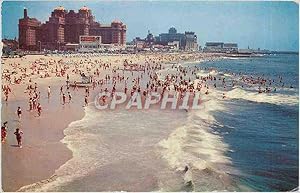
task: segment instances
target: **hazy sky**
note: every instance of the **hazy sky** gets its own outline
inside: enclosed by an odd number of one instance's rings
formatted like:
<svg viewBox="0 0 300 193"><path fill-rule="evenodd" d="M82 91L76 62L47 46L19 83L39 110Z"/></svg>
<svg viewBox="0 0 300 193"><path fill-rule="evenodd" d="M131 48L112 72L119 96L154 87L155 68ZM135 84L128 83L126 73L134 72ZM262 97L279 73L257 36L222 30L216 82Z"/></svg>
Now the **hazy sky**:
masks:
<svg viewBox="0 0 300 193"><path fill-rule="evenodd" d="M44 2L40 1L20 2L2 2L2 37L11 38L18 37L18 19L23 17L23 8L27 7L29 17L34 17L41 21L46 21L55 7L61 5L68 9L72 9L76 10L85 5L91 8L96 20L102 23L108 23L117 18L127 25L127 41L131 41L133 38L138 36L144 38L149 30L156 36L160 33L167 32L170 27L174 26L178 32L191 31L197 32L198 42L202 46L208 41L215 41L234 42L238 43L240 48L245 48L249 45L252 48L257 48L275 50L285 50L294 51L299 49L298 45L299 41L299 11L298 4L291 2L242 2L200 1L185 2L173 1L86 1L50 1Z"/></svg>

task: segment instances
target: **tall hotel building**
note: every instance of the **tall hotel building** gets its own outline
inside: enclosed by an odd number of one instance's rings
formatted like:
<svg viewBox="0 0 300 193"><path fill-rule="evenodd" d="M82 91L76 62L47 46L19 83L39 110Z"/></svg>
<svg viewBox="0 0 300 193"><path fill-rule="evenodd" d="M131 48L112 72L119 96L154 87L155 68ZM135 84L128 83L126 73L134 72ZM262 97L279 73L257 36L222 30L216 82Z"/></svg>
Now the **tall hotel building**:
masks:
<svg viewBox="0 0 300 193"><path fill-rule="evenodd" d="M27 50L39 50L41 49L58 50L63 47L67 43L79 43L79 37L84 35L87 36L101 36L102 44L126 45L126 25L119 21L113 21L110 25L105 24L101 24L98 22L94 21L94 17L90 9L85 6L79 9L77 13L73 10L68 11L60 6L55 8L51 15L46 23L42 23L34 18L29 18L27 14L27 10L24 8L24 18L19 19L19 45L20 49Z"/></svg>

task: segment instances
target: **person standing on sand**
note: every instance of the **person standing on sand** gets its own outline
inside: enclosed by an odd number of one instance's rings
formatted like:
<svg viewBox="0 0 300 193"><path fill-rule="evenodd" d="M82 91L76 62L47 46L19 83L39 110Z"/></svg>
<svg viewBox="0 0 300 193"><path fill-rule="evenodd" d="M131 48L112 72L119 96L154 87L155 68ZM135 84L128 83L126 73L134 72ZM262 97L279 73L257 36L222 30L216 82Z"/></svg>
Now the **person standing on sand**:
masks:
<svg viewBox="0 0 300 193"><path fill-rule="evenodd" d="M60 90L60 94L63 94L63 86L61 86Z"/></svg>
<svg viewBox="0 0 300 193"><path fill-rule="evenodd" d="M78 82L74 81L74 89L73 90L77 89L76 90L78 91L77 83Z"/></svg>
<svg viewBox="0 0 300 193"><path fill-rule="evenodd" d="M62 97L63 101L63 105L64 105L66 101L66 97L64 93Z"/></svg>
<svg viewBox="0 0 300 193"><path fill-rule="evenodd" d="M41 115L42 108L40 103L39 102L37 106L38 116L42 116Z"/></svg>
<svg viewBox="0 0 300 193"><path fill-rule="evenodd" d="M5 90L4 94L5 96L5 100L7 103L8 99L8 94L9 94L8 90Z"/></svg>
<svg viewBox="0 0 300 193"><path fill-rule="evenodd" d="M71 94L69 93L71 92L68 92L69 104L71 102L72 98Z"/></svg>
<svg viewBox="0 0 300 193"><path fill-rule="evenodd" d="M33 107L33 105L32 98L29 98L29 111L32 111Z"/></svg>
<svg viewBox="0 0 300 193"><path fill-rule="evenodd" d="M90 87L86 86L85 91L87 95L88 97L89 95L89 88Z"/></svg>
<svg viewBox="0 0 300 193"><path fill-rule="evenodd" d="M23 132L18 128L15 129L17 130L13 133L16 135L17 142L19 147L22 148L22 136Z"/></svg>
<svg viewBox="0 0 300 193"><path fill-rule="evenodd" d="M85 106L88 106L88 98L86 94L85 99Z"/></svg>
<svg viewBox="0 0 300 193"><path fill-rule="evenodd" d="M69 75L67 73L67 79L66 82L68 88L69 85Z"/></svg>
<svg viewBox="0 0 300 193"><path fill-rule="evenodd" d="M22 112L20 107L18 107L17 112L18 118L21 119L21 116Z"/></svg>
<svg viewBox="0 0 300 193"><path fill-rule="evenodd" d="M5 143L7 135L7 125L6 127L7 122L8 121L4 122L2 127L1 128L1 139L2 143Z"/></svg>
<svg viewBox="0 0 300 193"><path fill-rule="evenodd" d="M47 89L48 97L49 98L50 98L51 90L50 86L48 86L48 91Z"/></svg>
<svg viewBox="0 0 300 193"><path fill-rule="evenodd" d="M31 109L36 109L36 103L37 101L35 97L33 97L32 100L33 108Z"/></svg>

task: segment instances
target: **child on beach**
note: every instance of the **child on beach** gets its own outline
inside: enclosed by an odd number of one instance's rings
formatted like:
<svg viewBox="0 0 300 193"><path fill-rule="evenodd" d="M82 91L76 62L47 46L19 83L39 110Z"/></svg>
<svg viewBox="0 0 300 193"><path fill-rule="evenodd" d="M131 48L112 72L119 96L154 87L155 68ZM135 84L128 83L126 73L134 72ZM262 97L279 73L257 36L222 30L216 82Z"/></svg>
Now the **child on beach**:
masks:
<svg viewBox="0 0 300 193"><path fill-rule="evenodd" d="M16 137L18 144L19 147L22 148L22 136L23 132L18 128L15 129L17 130L13 133L17 136Z"/></svg>
<svg viewBox="0 0 300 193"><path fill-rule="evenodd" d="M21 116L22 112L20 107L18 107L17 112L18 118L21 119Z"/></svg>

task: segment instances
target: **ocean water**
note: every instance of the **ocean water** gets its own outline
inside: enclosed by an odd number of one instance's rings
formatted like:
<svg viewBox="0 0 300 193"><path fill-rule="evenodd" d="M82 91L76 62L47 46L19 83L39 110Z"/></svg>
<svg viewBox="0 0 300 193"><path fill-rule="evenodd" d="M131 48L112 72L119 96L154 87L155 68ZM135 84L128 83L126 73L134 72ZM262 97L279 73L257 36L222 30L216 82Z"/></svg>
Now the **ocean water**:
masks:
<svg viewBox="0 0 300 193"><path fill-rule="evenodd" d="M237 87L227 93L227 96L233 100L227 100L225 105L228 111L224 112L217 112L214 117L225 126L217 129L224 136L223 141L229 145L233 151L225 154L231 158L233 167L240 171L239 179L242 183L256 191L286 191L291 190L299 186L299 169L298 165L299 161L299 97L299 74L298 55L276 55L248 59L228 60L213 62L208 62L203 65L206 67L214 67L220 71L226 72L228 70L231 72L240 73L251 76L263 76L278 80L278 75L283 76L283 81L288 88L282 88L277 87L276 93L267 94L254 92L249 89ZM293 88L289 88L292 84Z"/></svg>
<svg viewBox="0 0 300 193"><path fill-rule="evenodd" d="M227 59L197 64L188 64L198 66L202 68L197 74L202 75L212 74L218 77L225 77L229 81L234 80L238 83L231 89L226 91L226 99L222 99L224 89L220 88L206 96L202 96L203 102L200 109L186 112L181 110L160 110L154 109L139 111L121 109L101 111L94 108L92 104L85 108L85 115L83 119L71 123L64 132L66 136L62 141L73 151L73 158L56 170L54 176L46 182L33 184L20 189L28 191L201 191L285 191L298 187L298 146L298 107L299 103L298 88L298 55L277 55L253 58L241 59ZM263 76L278 79L278 75L282 76L286 86L278 88L276 92L258 94L253 87L241 87L240 75L251 76ZM182 172L187 165L189 168L188 172ZM240 74L236 77L232 72ZM208 71L212 67L216 70Z"/></svg>

